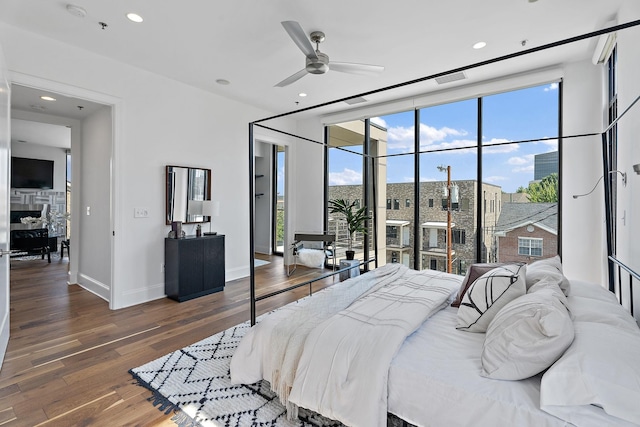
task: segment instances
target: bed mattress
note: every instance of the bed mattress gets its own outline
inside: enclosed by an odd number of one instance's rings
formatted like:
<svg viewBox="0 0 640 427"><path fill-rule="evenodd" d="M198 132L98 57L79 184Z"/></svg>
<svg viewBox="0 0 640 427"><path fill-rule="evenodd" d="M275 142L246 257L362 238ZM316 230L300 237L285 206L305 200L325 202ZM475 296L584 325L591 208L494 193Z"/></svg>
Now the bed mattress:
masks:
<svg viewBox="0 0 640 427"><path fill-rule="evenodd" d="M388 385L388 411L414 425L425 426L534 426L538 427L567 426L565 422L540 410L539 405L541 375L518 381L505 381L490 379L481 376L481 355L485 334L459 331L455 328L457 321L457 308L447 307L434 315L405 341L391 364Z"/></svg>

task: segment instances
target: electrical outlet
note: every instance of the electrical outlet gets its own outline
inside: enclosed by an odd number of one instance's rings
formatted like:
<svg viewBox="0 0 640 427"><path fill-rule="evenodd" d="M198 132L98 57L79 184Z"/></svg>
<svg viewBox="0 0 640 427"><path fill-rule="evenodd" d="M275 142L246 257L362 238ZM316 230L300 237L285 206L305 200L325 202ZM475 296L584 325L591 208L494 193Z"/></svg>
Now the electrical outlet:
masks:
<svg viewBox="0 0 640 427"><path fill-rule="evenodd" d="M148 208L138 207L136 208L134 208L134 218L146 218L150 215L149 214Z"/></svg>
<svg viewBox="0 0 640 427"><path fill-rule="evenodd" d="M86 215L89 216L91 215L91 208L92 207L88 206L86 208Z"/></svg>
<svg viewBox="0 0 640 427"><path fill-rule="evenodd" d="M165 264L163 263L161 263L160 270L162 274L165 270Z"/></svg>

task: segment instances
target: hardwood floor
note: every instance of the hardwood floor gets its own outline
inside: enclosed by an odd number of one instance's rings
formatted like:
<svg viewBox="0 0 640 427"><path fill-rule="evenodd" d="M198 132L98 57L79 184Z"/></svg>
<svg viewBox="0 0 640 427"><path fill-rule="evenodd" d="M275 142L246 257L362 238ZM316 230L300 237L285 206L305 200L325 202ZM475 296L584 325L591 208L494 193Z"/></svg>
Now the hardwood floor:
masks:
<svg viewBox="0 0 640 427"><path fill-rule="evenodd" d="M115 311L108 309L108 303L77 285L67 285L67 259L54 258L51 264L41 260L11 260L11 335L4 363L0 371L0 426L175 426L170 417L147 401L152 393L134 383L128 370L249 319L249 278L228 282L224 291L181 303L163 299ZM268 292L321 275L324 271L301 267L288 279L280 257L259 257L273 262L256 268L257 294ZM258 305L258 315L308 294L308 286L295 291L283 293ZM332 283L330 278L314 284L314 291Z"/></svg>

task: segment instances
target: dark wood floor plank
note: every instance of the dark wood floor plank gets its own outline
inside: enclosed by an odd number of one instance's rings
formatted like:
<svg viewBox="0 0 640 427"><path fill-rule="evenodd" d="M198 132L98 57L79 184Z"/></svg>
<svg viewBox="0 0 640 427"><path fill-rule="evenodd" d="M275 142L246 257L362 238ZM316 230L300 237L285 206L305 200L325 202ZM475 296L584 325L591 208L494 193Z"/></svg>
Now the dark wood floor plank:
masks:
<svg viewBox="0 0 640 427"><path fill-rule="evenodd" d="M210 336L249 319L249 278L228 282L224 291L181 303L164 299L118 310L109 310L107 302L77 285L68 285L68 263L66 258L62 261L54 259L51 264L41 260L11 261L11 334L8 348L0 374L0 426L150 426L161 427L174 426L171 417L156 408L147 400L152 394L135 383L128 370ZM321 275L326 271L301 267L289 278L279 257L259 256L272 263L256 268L256 286L258 294L270 292ZM264 313L308 294L307 287L258 303L257 314ZM331 279L314 285L314 291L331 284Z"/></svg>

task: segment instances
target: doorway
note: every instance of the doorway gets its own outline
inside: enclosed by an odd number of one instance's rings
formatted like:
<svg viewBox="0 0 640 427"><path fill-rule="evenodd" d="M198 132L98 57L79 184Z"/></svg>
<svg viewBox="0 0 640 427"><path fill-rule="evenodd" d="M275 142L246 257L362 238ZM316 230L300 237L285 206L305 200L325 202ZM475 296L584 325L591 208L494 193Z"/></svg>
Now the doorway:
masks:
<svg viewBox="0 0 640 427"><path fill-rule="evenodd" d="M112 254L111 243L111 167L113 147L113 133L112 105L104 104L66 95L56 90L43 89L47 84L28 85L14 82L12 86L11 109L12 130L11 141L13 155L35 158L52 157L55 173L53 188L10 188L11 211L22 202L37 202L38 207L49 205L44 215L53 210L58 213L58 217L66 219L64 212L70 212L70 221L50 229L56 241L51 247L55 262L60 261L62 240L66 241L64 257L69 261L69 284L77 283L111 302ZM54 130L66 131L66 141L46 139ZM104 230L100 236L98 230ZM99 254L99 260L94 257Z"/></svg>
<svg viewBox="0 0 640 427"><path fill-rule="evenodd" d="M284 146L277 145L273 145L273 184L272 188L276 190L271 193L271 200L273 212L272 221L272 250L275 255L283 256L284 252L285 231L285 195L286 151Z"/></svg>
<svg viewBox="0 0 640 427"><path fill-rule="evenodd" d="M254 154L255 202L254 238L255 256L266 255L283 256L286 249L286 193L287 147L274 142L256 141Z"/></svg>

